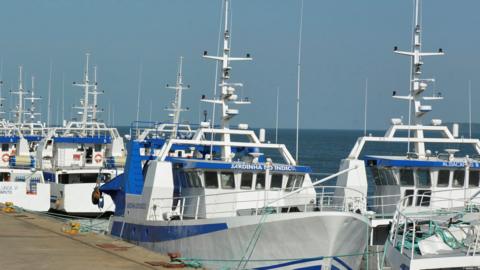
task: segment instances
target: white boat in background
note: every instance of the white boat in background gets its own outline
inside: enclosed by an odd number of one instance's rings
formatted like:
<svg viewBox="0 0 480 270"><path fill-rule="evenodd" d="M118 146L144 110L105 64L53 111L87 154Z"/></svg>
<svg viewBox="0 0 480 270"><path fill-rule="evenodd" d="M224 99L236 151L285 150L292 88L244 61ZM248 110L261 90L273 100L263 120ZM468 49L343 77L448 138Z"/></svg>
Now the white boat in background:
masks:
<svg viewBox="0 0 480 270"><path fill-rule="evenodd" d="M442 124L441 119L432 119L430 124L424 124L423 117L432 110L431 105L426 105L422 102L444 99L439 93L425 94L429 84L436 80L429 78L422 78L423 57L441 55L445 54L441 48L436 52L422 52L419 0L415 0L413 43L413 51L401 51L395 46L394 53L408 56L412 58L410 89L408 96L399 96L395 91L392 97L409 102L413 111L406 124L399 118L392 118L390 127L383 136L367 136L359 137L347 158L341 161L340 170L352 168L358 168L338 177L337 185L348 187L361 191L364 196L371 192L368 197L368 208L372 226L370 241L373 251L379 251L386 241L399 199L414 211L429 211L433 206L438 207L438 197L443 200L448 199L459 207L463 206L463 202L468 201L472 195L480 191L480 140L468 138L459 138L457 124L453 124L453 130ZM373 148L379 151L383 150L382 154L371 154ZM453 207L449 203L444 207ZM370 170L370 178L366 169Z"/></svg>
<svg viewBox="0 0 480 270"><path fill-rule="evenodd" d="M24 88L23 83L23 69L21 65L19 68L19 85L17 90L11 93L18 95L18 104L14 112L16 117L16 121L11 123L4 120L0 121L0 142L1 146L0 157L0 203L12 202L16 206L20 207L27 210L38 211L48 211L50 207L50 189L49 185L45 183L43 175L41 171L37 170L35 157L38 144L43 137L46 131L45 126L39 122L35 124L34 119L36 115L34 103L37 99L34 95L34 86L32 81L31 97L24 97L27 93ZM24 107L25 100L31 100L30 108L27 111ZM29 121L25 121L25 116L29 116Z"/></svg>
<svg viewBox="0 0 480 270"><path fill-rule="evenodd" d="M449 269L466 270L480 268L480 200L477 193L467 201L462 199L444 198L437 196L424 195L423 200L429 202L427 206L419 208L412 206L411 202L415 199L414 195L407 196L398 203L388 239L385 244L385 258L393 270Z"/></svg>
<svg viewBox="0 0 480 270"><path fill-rule="evenodd" d="M230 54L229 0L225 0L225 22L223 55L211 56L205 52L203 57L219 61L221 65L221 92L218 98L202 100L216 104L221 108L221 127L216 128L210 123L203 123L191 138L172 137L162 142L157 152L141 150L151 145L147 140L133 139L128 142L128 152L125 173L100 187L101 192L111 196L116 205L115 213L110 219L109 234L159 252L180 252L183 259L200 261L204 266L212 269L225 267L241 269L319 269L358 269L367 243L369 221L364 215L366 204L365 197L359 192L341 187L321 187L316 191L315 186L327 180L352 170L348 169L319 181L311 180L309 167L298 165L284 144L265 143L265 130L261 129L259 137L245 124L239 124L237 128L230 126L230 120L240 112L230 105L250 103L245 100L239 100L235 90L243 84L229 82L232 61L251 60L250 56L233 58ZM349 196L334 196L336 189L348 189Z"/></svg>
<svg viewBox="0 0 480 270"><path fill-rule="evenodd" d="M114 206L109 196L105 196L99 205L93 205L91 195L94 188L107 182L116 176L122 173L126 155L123 140L116 128L109 127L104 123L97 121L97 115L100 111L97 106L97 100L96 96L100 93L97 89L96 75L94 83L89 80L89 53L87 57L84 79L83 83L73 84L84 88L84 95L80 108L81 121L69 121L61 127L51 129L45 138L40 142L37 152L37 169L42 170L46 181L51 185L51 209L77 215L98 215L108 211L114 211ZM88 101L93 94L93 103Z"/></svg>
<svg viewBox="0 0 480 270"><path fill-rule="evenodd" d="M0 133L1 157L0 164L0 203L12 202L16 206L29 210L36 211L48 211L50 207L50 188L49 184L45 183L42 172L35 168L35 158L30 154L28 142L14 125L4 121L0 121Z"/></svg>

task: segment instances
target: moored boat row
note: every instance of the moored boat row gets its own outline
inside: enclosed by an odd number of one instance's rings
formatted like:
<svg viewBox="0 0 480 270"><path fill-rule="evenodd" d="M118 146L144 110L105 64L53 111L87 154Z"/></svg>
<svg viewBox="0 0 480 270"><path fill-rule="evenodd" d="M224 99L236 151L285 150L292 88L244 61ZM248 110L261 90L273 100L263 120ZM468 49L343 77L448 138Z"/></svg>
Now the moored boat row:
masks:
<svg viewBox="0 0 480 270"><path fill-rule="evenodd" d="M197 126L181 123L182 91L190 87L184 85L181 57L175 86L166 86L177 91L170 110L171 123L154 123L147 127L136 121L128 137L122 138L117 130L98 120L97 80L90 81L88 53L83 82L77 85L84 89L81 105L81 121L68 121L61 127L48 127L35 121L34 86L27 99L32 103L27 111L23 106L24 88L20 69L16 123L0 121L0 139L2 146L0 202L10 201L29 210L40 211L54 210L76 215L98 215L111 211L109 231L111 235L159 252L179 252L184 260L198 261L208 268L265 269L350 269L391 267L395 269L463 269L480 266L478 254L480 211L477 198L480 193L480 139L458 138L458 125L451 130L438 119L432 119L430 124L425 124L423 118L433 107L422 102L444 99L438 94L427 95L428 86L435 79L422 77L424 56L444 55L442 48L435 52L422 52L420 0L415 0L412 51L401 51L395 46L394 53L411 57L410 94L401 97L394 92L393 97L410 103L408 123L400 118L394 118L384 136L366 136L358 138L349 155L341 161L338 173L316 180L310 167L299 164L284 144L266 142L264 128L256 132L243 123L233 126L232 119L240 113L236 106L250 104L247 98L240 98L237 91L244 84L231 82L233 61L253 61L249 53L244 57L231 57L230 0L224 0L223 49L217 57L204 52L203 58L217 61L220 68L219 94L210 98L203 96L201 101L220 107L221 125L206 120ZM383 144L384 149L393 144L405 145L404 151L393 154L368 153L366 144ZM363 262L372 248L384 251L375 263ZM337 179L335 186L324 186L325 181ZM21 118L28 114L29 120Z"/></svg>

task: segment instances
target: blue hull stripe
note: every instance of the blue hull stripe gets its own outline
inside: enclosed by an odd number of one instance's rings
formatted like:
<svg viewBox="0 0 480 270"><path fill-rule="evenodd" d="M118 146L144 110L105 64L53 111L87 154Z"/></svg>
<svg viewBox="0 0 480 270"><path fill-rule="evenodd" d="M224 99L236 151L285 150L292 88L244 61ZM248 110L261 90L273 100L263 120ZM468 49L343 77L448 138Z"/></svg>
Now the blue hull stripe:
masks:
<svg viewBox="0 0 480 270"><path fill-rule="evenodd" d="M102 144L107 144L112 142L112 138L109 136L96 136L92 137L54 137L53 140L57 143L83 143Z"/></svg>
<svg viewBox="0 0 480 270"><path fill-rule="evenodd" d="M205 224L197 225L176 225L154 226L125 223L123 227L123 233L120 235L122 228L122 222L114 222L112 226L111 234L131 241L146 242L158 242L181 239L183 238L225 230L228 228L226 223Z"/></svg>
<svg viewBox="0 0 480 270"><path fill-rule="evenodd" d="M324 259L324 257L317 257L313 258L308 258L297 260L287 262L275 265L268 266L256 268L254 269L259 270L277 269L289 266L317 261L320 261ZM345 269L349 270L353 269L350 267L344 262L337 257L333 257L333 260L337 262L342 265ZM294 268L296 269L309 270L320 269L323 267L320 265L315 265L317 266L313 266ZM339 270L339 268L333 265L331 265L331 269L334 270Z"/></svg>
<svg viewBox="0 0 480 270"><path fill-rule="evenodd" d="M323 260L323 257L318 257L316 258L309 258L292 261L287 262L275 265L268 266L256 268L255 269L259 270L263 270L280 268L292 265L310 262L315 261L319 261Z"/></svg>

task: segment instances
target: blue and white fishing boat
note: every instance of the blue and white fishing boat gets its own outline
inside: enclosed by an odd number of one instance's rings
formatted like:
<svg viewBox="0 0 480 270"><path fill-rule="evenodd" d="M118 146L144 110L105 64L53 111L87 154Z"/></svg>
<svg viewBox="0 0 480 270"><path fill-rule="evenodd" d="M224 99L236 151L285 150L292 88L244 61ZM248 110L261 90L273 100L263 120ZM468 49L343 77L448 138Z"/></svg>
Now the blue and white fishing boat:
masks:
<svg viewBox="0 0 480 270"><path fill-rule="evenodd" d="M15 122L10 122L3 120L0 121L0 142L1 146L0 175L0 203L11 202L15 205L28 210L39 211L47 211L50 207L50 190L49 185L45 183L43 175L41 171L36 170L36 165L35 154L38 143L47 130L41 122L33 122L36 115L34 103L37 99L34 95L34 80L32 77L32 87L29 97L24 97L27 93L24 88L23 79L23 67L19 66L19 85L17 90L10 92L18 95L18 104L13 112L15 113ZM30 107L27 111L23 105L27 99L31 101ZM29 115L29 120L24 119Z"/></svg>
<svg viewBox="0 0 480 270"><path fill-rule="evenodd" d="M313 267L325 269L358 269L366 245L369 221L361 214L365 209L366 200L359 192L351 191L348 196L334 196L335 188L320 187L316 192L315 185L351 170L347 170L315 182L311 179L309 167L299 165L283 144L265 143L265 131L260 129L259 136L245 124L240 124L234 129L230 124L231 119L240 113L230 105L250 103L245 100L239 100L235 90L243 84L229 82L232 61L251 60L251 56L235 57L230 56L229 0L225 0L225 19L223 55L213 57L204 52L204 58L218 60L221 65L220 97L203 101L217 104L221 111L221 126L216 129L212 123L203 123L190 139L173 137L164 141L159 147L158 153L141 150L151 148L153 144L140 138L128 141L128 155L124 173L100 188L101 192L111 196L116 205L115 213L110 219L109 234L159 252L180 252L184 260L195 260L210 268L233 267L239 269L251 268L266 269L313 269Z"/></svg>
<svg viewBox="0 0 480 270"><path fill-rule="evenodd" d="M371 192L368 198L368 208L372 226L372 230L370 243L381 250L388 236L393 216L397 210L397 203L401 200L402 208L406 207L413 212L429 211L432 207L463 207L464 203L480 190L480 140L476 139L459 137L459 124L453 124L452 131L438 119L432 119L430 124L424 124L423 117L432 110L431 105L426 105L422 102L444 99L439 93L426 96L427 87L436 80L422 77L423 57L444 55L442 48L435 52L422 52L419 0L415 0L415 7L412 51L401 51L395 46L394 53L411 57L412 61L409 95L400 97L396 92L392 93L394 98L408 101L411 108L409 112L408 123L404 124L402 118L392 118L390 127L383 136L365 136L358 139L347 158L341 161L340 170L358 168L338 177L336 184L361 191L364 196ZM372 148L384 153L371 156Z"/></svg>
<svg viewBox="0 0 480 270"><path fill-rule="evenodd" d="M467 200L462 199L444 198L438 196L424 195L423 199L429 203L419 207L412 205L411 201L415 199L414 195L407 196L398 203L388 239L385 244L384 255L390 269L399 270L443 269L462 270L478 269L480 265L480 199L478 193Z"/></svg>
<svg viewBox="0 0 480 270"><path fill-rule="evenodd" d="M122 173L126 154L123 139L116 128L109 127L104 123L97 120L97 115L100 111L97 105L97 96L100 92L97 88L96 75L93 83L89 78L89 53L87 57L83 83L75 83L73 85L83 87L84 93L80 108L81 121L69 121L61 127L52 128L44 139L40 142L37 152L37 168L43 171L45 181L49 182L51 189L51 209L71 214L88 215L98 215L105 212L114 210L114 205L110 197L104 196L98 207L92 204L92 190ZM88 101L93 94L93 102Z"/></svg>

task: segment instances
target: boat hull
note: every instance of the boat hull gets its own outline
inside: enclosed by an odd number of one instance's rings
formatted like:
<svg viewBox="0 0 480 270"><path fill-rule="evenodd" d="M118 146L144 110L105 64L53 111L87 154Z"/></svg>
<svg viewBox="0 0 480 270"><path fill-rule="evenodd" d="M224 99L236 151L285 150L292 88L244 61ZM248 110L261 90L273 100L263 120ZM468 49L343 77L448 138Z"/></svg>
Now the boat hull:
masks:
<svg viewBox="0 0 480 270"><path fill-rule="evenodd" d="M35 192L29 192L29 186L24 182L0 182L0 203L10 202L17 206L30 211L36 211L45 212L49 210L50 206L50 189L49 184L41 183L37 183L36 186Z"/></svg>
<svg viewBox="0 0 480 270"><path fill-rule="evenodd" d="M113 212L115 208L114 204L110 196L106 194L103 195L104 202L103 209L92 203L91 196L92 192L97 185L94 183L62 184L50 183L51 195L50 202L50 206L52 210L63 212L74 215L91 216L97 216L106 212Z"/></svg>
<svg viewBox="0 0 480 270"><path fill-rule="evenodd" d="M147 221L143 223L125 221L122 217L112 217L110 227L110 233L123 239L162 253L173 252L180 252L182 257L198 261L208 268L237 267L242 257L248 258L250 253L246 251L249 243L256 242L248 262L241 267L247 268L270 269L298 269L321 266L328 269L359 269L362 257L366 247L369 221L364 217L353 213L333 212L312 212L304 213L272 214L262 220L262 216L240 216L214 219L157 221ZM260 230L259 237L253 235Z"/></svg>

